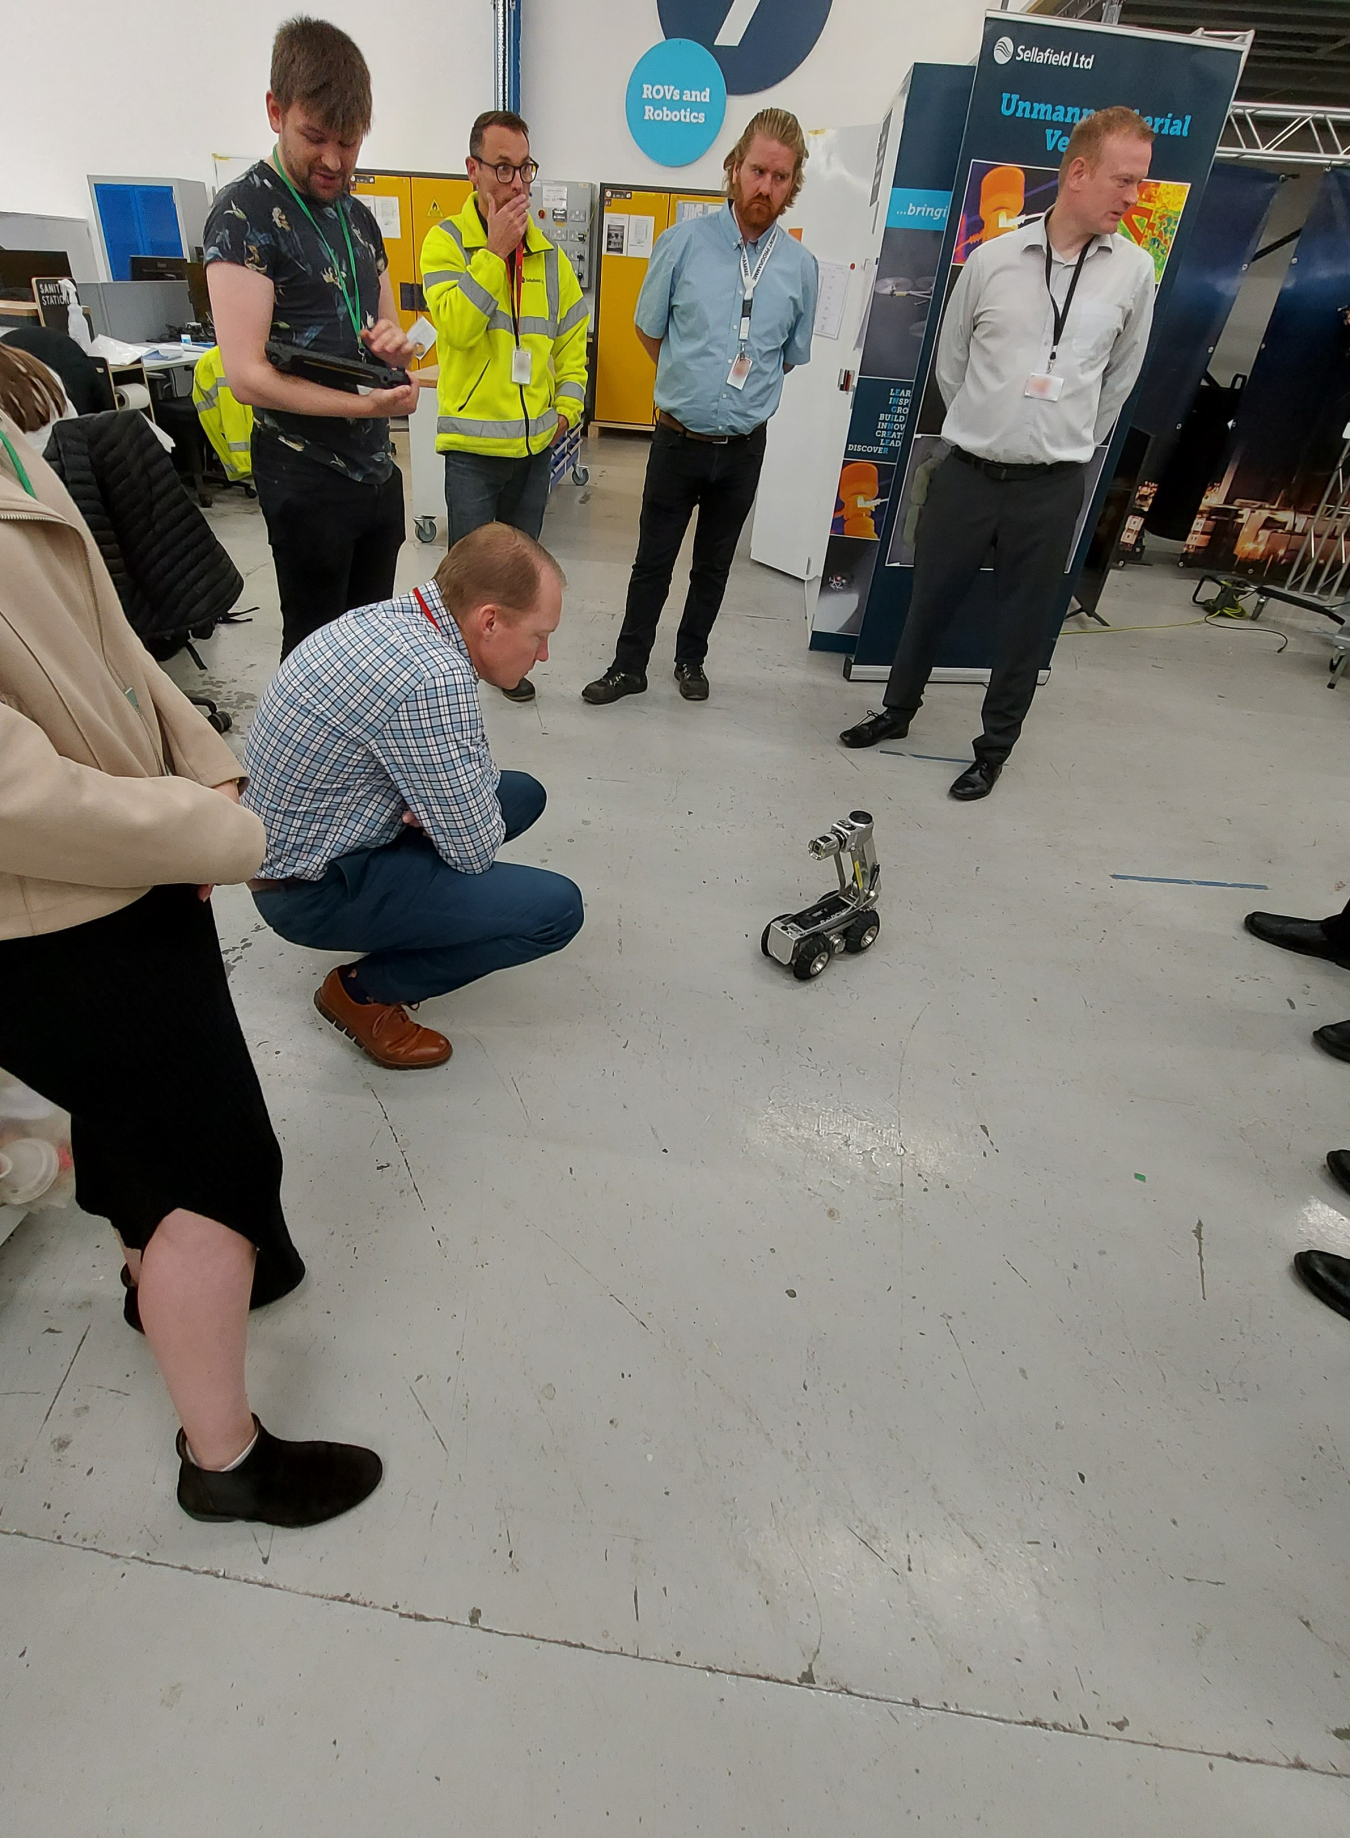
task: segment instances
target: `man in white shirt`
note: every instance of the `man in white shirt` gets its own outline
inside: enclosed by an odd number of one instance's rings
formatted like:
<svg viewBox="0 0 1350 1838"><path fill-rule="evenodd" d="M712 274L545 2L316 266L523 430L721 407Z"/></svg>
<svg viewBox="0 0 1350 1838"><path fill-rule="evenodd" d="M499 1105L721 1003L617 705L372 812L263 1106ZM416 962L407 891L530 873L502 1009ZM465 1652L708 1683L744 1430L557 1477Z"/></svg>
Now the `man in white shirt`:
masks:
<svg viewBox="0 0 1350 1838"><path fill-rule="evenodd" d="M1046 216L983 242L966 261L943 320L934 369L948 411L941 432L951 450L933 474L918 524L911 604L880 710L839 736L854 749L905 735L918 709L944 633L992 548L997 602L995 653L974 762L951 786L950 795L964 801L987 797L1021 731L1051 634L1048 628L1083 500L1085 470L1096 445L1107 437L1143 363L1152 320L1155 269L1150 254L1116 232L1149 170L1153 132L1134 110L1111 106L1077 122L1061 167L1057 202Z"/></svg>

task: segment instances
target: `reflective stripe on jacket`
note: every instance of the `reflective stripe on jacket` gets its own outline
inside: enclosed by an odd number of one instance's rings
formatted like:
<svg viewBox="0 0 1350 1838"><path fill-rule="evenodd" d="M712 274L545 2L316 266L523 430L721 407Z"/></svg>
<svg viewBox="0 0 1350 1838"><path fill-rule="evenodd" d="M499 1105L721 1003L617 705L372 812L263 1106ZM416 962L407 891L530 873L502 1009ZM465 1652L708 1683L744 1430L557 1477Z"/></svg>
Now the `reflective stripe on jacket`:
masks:
<svg viewBox="0 0 1350 1838"><path fill-rule="evenodd" d="M436 328L439 371L437 448L518 459L547 449L560 418L572 427L581 420L585 403L587 311L569 259L530 221L524 243L519 324L515 325L511 266L486 247L486 232L473 194L459 215L430 229L421 251L422 284L429 317ZM512 382L512 359L517 342L531 357L531 379L526 385Z"/></svg>
<svg viewBox="0 0 1350 1838"><path fill-rule="evenodd" d="M204 432L231 480L249 479L252 472L251 458L252 408L238 402L227 386L219 346L214 346L199 359L195 367L192 399Z"/></svg>

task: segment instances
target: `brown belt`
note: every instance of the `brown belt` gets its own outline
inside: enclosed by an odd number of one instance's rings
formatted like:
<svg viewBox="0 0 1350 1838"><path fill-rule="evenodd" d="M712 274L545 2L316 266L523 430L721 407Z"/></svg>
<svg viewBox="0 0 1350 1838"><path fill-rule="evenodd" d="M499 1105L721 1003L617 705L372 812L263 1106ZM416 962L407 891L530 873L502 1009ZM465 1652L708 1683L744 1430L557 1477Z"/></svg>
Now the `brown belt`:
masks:
<svg viewBox="0 0 1350 1838"><path fill-rule="evenodd" d="M659 424L668 427L689 439L710 444L727 444L749 438L760 431L758 427L742 435L713 435L699 432L689 429L666 410L657 410L657 420Z"/></svg>

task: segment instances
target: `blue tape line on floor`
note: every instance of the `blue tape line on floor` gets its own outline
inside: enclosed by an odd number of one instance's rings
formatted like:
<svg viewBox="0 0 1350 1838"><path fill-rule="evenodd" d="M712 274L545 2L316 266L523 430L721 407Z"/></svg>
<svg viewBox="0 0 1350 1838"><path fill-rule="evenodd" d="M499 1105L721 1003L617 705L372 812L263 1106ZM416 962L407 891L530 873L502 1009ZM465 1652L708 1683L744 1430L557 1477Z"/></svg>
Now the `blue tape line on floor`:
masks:
<svg viewBox="0 0 1350 1838"><path fill-rule="evenodd" d="M881 746L878 751L895 756L916 758L921 760L968 765L972 763L972 758L959 758L952 756L945 756L925 755L911 752L907 750Z"/></svg>
<svg viewBox="0 0 1350 1838"><path fill-rule="evenodd" d="M1269 891L1268 884L1143 875L1122 873L1113 873L1110 878L1114 880L1160 884L1183 885L1263 891Z"/></svg>

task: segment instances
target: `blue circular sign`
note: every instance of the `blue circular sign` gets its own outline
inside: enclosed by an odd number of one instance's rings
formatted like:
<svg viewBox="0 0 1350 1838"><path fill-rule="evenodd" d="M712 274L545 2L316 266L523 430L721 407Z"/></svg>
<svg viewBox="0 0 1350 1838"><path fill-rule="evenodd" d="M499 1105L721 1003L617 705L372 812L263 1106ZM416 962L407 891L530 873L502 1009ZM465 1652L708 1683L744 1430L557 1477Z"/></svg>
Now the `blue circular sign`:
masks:
<svg viewBox="0 0 1350 1838"><path fill-rule="evenodd" d="M831 10L832 0L657 0L661 25L668 38L682 37L706 46L720 65L729 94L753 94L775 86L797 69L814 48Z"/></svg>
<svg viewBox="0 0 1350 1838"><path fill-rule="evenodd" d="M629 80L626 95L626 114L629 130L640 149L654 161L667 166L683 166L695 161L713 144L722 126L726 105L726 86L716 58L700 44L674 37L654 46L639 59Z"/></svg>

